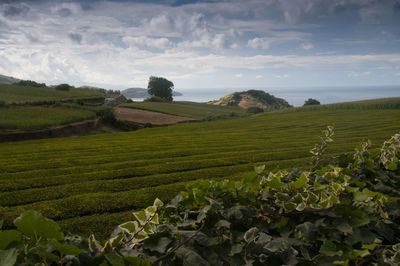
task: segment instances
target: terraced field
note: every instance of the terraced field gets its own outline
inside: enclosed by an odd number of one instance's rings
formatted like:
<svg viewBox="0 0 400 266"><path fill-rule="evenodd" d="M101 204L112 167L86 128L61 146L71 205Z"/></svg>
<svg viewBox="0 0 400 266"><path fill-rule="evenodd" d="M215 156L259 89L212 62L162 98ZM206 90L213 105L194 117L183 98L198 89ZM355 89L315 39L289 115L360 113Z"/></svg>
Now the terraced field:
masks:
<svg viewBox="0 0 400 266"><path fill-rule="evenodd" d="M205 103L200 103L179 101L177 102L168 103L156 102L144 102L126 103L119 106L140 109L159 112L169 114L186 117L189 117L197 119L205 119L211 116L215 117L228 116L241 116L245 115L245 110L238 107L230 106L221 106L213 105Z"/></svg>
<svg viewBox="0 0 400 266"><path fill-rule="evenodd" d="M0 100L10 103L17 102L27 102L31 103L38 102L55 101L59 101L63 99L74 99L85 98L100 97L104 97L103 93L93 90L76 88L72 88L68 91L55 90L55 88L47 87L44 88L40 87L33 87L23 86L4 84L0 84Z"/></svg>
<svg viewBox="0 0 400 266"><path fill-rule="evenodd" d="M46 127L61 125L93 118L96 116L94 112L78 109L58 107L25 106L19 107L15 106L0 108L0 129L19 129L26 130L48 128Z"/></svg>
<svg viewBox="0 0 400 266"><path fill-rule="evenodd" d="M318 142L321 131L329 124L335 124L335 142L329 147L328 152L334 154L351 151L361 141L368 138L376 145L380 145L386 139L400 130L400 109L354 109L346 110L336 109L334 110L317 110L301 112L281 112L267 113L250 117L199 123L182 124L161 128L151 128L133 132L66 138L0 144L0 215L0 219L5 219L5 226L10 226L12 220L21 212L28 209L36 209L46 216L58 220L64 229L85 235L94 232L101 237L109 234L115 226L123 221L130 219L131 211L151 204L155 197L165 200L172 198L189 181L201 178L239 178L241 173L251 170L255 165L266 164L268 169L292 167L309 164L309 150Z"/></svg>

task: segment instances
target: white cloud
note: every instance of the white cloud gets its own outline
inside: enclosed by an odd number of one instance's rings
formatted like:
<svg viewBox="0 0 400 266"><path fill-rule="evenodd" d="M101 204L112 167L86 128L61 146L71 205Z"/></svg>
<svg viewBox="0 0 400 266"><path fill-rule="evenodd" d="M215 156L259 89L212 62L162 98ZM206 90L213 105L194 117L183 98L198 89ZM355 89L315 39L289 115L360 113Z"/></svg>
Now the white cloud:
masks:
<svg viewBox="0 0 400 266"><path fill-rule="evenodd" d="M241 73L239 73L234 76L237 78L242 78L243 76L243 74Z"/></svg>
<svg viewBox="0 0 400 266"><path fill-rule="evenodd" d="M305 50L309 50L314 48L314 45L310 43L303 43L302 45L301 43L301 48Z"/></svg>
<svg viewBox="0 0 400 266"><path fill-rule="evenodd" d="M255 38L248 41L248 46L255 49L268 49L270 45L270 41L268 39L264 38Z"/></svg>
<svg viewBox="0 0 400 266"><path fill-rule="evenodd" d="M400 76L400 72L399 72L394 75L399 76Z"/></svg>
<svg viewBox="0 0 400 266"><path fill-rule="evenodd" d="M285 79L290 77L290 75L286 74L282 74L284 75L276 75L275 78L280 79Z"/></svg>
<svg viewBox="0 0 400 266"><path fill-rule="evenodd" d="M138 47L142 46L143 47L151 47L161 49L165 49L169 48L173 46L173 43L171 42L166 38L150 38L143 36L139 36L141 37L125 37L121 40L125 43L131 46Z"/></svg>
<svg viewBox="0 0 400 266"><path fill-rule="evenodd" d="M352 78L357 77L362 77L371 75L372 72L369 71L365 72L359 72L351 71L346 74L347 76Z"/></svg>
<svg viewBox="0 0 400 266"><path fill-rule="evenodd" d="M262 75L256 75L256 77L254 78L258 79L262 78Z"/></svg>

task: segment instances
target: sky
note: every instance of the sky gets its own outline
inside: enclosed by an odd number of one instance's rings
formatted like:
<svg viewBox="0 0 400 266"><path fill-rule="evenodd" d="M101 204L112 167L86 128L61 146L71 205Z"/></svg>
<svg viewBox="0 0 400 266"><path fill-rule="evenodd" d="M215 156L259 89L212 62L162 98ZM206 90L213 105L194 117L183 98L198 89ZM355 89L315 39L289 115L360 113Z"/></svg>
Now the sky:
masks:
<svg viewBox="0 0 400 266"><path fill-rule="evenodd" d="M174 82L176 88L237 88L331 86L400 85L400 0L267 0L187 1L181 0L151 1L38 0L14 1L0 0L0 74L52 84L67 83L77 86L88 85L112 89L122 89L132 87L146 87L150 76L162 76Z"/></svg>

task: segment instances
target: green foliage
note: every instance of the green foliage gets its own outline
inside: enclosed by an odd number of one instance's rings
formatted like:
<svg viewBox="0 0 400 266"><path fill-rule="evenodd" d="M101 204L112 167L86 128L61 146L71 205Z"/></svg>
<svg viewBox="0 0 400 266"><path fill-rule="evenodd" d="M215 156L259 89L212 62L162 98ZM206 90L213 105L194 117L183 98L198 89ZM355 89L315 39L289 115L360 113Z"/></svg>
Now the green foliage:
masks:
<svg viewBox="0 0 400 266"><path fill-rule="evenodd" d="M172 92L174 85L172 82L162 77L158 77L152 76L149 78L148 87L148 93L153 96L159 97L164 99L167 101L171 101L173 100L172 96Z"/></svg>
<svg viewBox="0 0 400 266"><path fill-rule="evenodd" d="M266 171L275 170L278 166L282 169L290 169L294 167L308 167L311 155L309 151L319 139L320 129L329 124L335 124L335 140L326 150L326 155L332 156L351 151L354 144L368 138L375 143L381 143L400 128L400 110L335 110L294 113L267 113L251 117L216 121L205 123L192 123L160 128L154 128L122 133L4 143L0 143L0 219L4 219L6 229L11 227L13 219L26 210L35 209L47 217L58 221L63 227L74 233L89 234L94 232L99 239L103 239L120 221L125 221L127 210L137 210L145 207L157 197L165 201L181 190L185 183L202 178L239 178L241 173L249 171L256 165L266 165Z"/></svg>
<svg viewBox="0 0 400 266"><path fill-rule="evenodd" d="M74 87L68 84L63 83L63 84L56 85L55 88L57 90L64 91L68 91L72 88Z"/></svg>
<svg viewBox="0 0 400 266"><path fill-rule="evenodd" d="M6 107L6 102L2 100L0 100L0 108L5 107Z"/></svg>
<svg viewBox="0 0 400 266"><path fill-rule="evenodd" d="M95 118L95 113L90 111L61 107L24 106L12 106L5 109L0 112L0 129L22 129L26 130L39 129L76 122L84 120Z"/></svg>
<svg viewBox="0 0 400 266"><path fill-rule="evenodd" d="M246 112L251 114L255 114L264 112L264 109L256 106L252 106L254 107L250 107L246 109Z"/></svg>
<svg viewBox="0 0 400 266"><path fill-rule="evenodd" d="M162 102L166 103L172 101L166 98L164 98L157 96L152 96L150 97L145 99L144 102Z"/></svg>
<svg viewBox="0 0 400 266"><path fill-rule="evenodd" d="M104 94L98 91L88 89L76 88L71 88L70 90L66 91L55 90L54 88L50 87L34 87L15 85L4 84L0 84L0 99L8 103L22 103L47 104L52 103L55 101L59 101L68 99L85 98L97 98L99 97L104 98Z"/></svg>
<svg viewBox="0 0 400 266"><path fill-rule="evenodd" d="M392 162L400 156L400 144L397 133L379 149L371 150L368 143L359 146L353 154L340 157L339 164L325 164L308 171L297 169L289 171L279 170L267 173L264 166L257 166L254 172L247 173L239 181L227 180L218 181L200 180L191 183L179 194L166 204L156 198L151 206L133 213L132 220L119 225L105 242L98 241L93 234L86 241L81 237L64 236L57 225L34 211L25 212L13 222L18 230L0 230L0 262L6 266L16 263L84 263L94 265L250 265L398 265L400 261L400 212L400 197L399 167L394 170L386 168L388 160ZM325 133L323 139L332 136Z"/></svg>
<svg viewBox="0 0 400 266"><path fill-rule="evenodd" d="M154 102L134 102L136 103L124 104L120 106L125 107L134 108L146 110L159 112L169 114L206 120L216 120L216 118L226 117L243 116L245 115L245 111L242 108L229 106L222 106L209 104L205 103L185 102L160 103ZM213 119L206 119L209 117L213 117Z"/></svg>
<svg viewBox="0 0 400 266"><path fill-rule="evenodd" d="M28 80L23 80L13 83L14 85L23 86L34 87L41 88L45 88L46 86L46 84L44 83L38 83L34 81Z"/></svg>
<svg viewBox="0 0 400 266"><path fill-rule="evenodd" d="M310 98L308 99L304 102L304 106L311 105L320 105L320 102L319 101L315 99Z"/></svg>

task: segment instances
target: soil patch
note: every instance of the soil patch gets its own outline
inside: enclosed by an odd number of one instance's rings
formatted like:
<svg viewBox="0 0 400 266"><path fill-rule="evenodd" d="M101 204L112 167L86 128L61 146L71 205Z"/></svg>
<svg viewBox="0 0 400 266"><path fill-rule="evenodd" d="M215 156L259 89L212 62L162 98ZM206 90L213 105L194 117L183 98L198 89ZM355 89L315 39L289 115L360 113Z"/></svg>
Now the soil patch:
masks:
<svg viewBox="0 0 400 266"><path fill-rule="evenodd" d="M138 109L128 108L116 107L115 112L116 118L119 120L132 122L142 124L151 123L152 125L159 126L170 125L185 122L193 122L198 120L191 118L172 115L162 113L143 110Z"/></svg>

